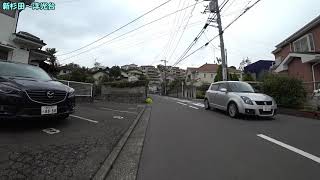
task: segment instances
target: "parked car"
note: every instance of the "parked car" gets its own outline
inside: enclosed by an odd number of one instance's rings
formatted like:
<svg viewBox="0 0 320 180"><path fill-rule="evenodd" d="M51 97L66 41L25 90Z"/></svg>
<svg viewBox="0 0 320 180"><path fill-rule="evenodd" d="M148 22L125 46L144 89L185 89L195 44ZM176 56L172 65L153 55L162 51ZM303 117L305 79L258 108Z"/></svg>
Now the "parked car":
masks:
<svg viewBox="0 0 320 180"><path fill-rule="evenodd" d="M5 62L0 62L0 119L21 118L50 117L57 117L63 119L67 118L75 109L75 90L53 79L42 69L36 66L24 64Z"/></svg>
<svg viewBox="0 0 320 180"><path fill-rule="evenodd" d="M277 109L277 105L274 99L266 94L256 93L251 85L245 82L233 81L224 81L222 82L212 83L206 93L204 101L205 109L215 108L226 111L229 115L229 116L234 118L241 114L248 115L254 115L264 117L272 117L276 115Z"/></svg>

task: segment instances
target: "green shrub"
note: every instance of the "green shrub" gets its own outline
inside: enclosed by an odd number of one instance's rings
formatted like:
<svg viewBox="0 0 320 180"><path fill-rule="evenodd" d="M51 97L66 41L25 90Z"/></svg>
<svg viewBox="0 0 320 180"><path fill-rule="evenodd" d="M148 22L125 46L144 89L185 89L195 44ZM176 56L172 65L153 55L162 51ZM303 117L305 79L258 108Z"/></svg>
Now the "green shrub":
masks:
<svg viewBox="0 0 320 180"><path fill-rule="evenodd" d="M136 87L147 86L147 81L137 81L133 82L123 81L114 81L116 82L112 82L104 83L104 85L108 85L115 88L129 88Z"/></svg>
<svg viewBox="0 0 320 180"><path fill-rule="evenodd" d="M197 91L196 94L196 98L199 99L204 99L205 97L205 92L203 91Z"/></svg>
<svg viewBox="0 0 320 180"><path fill-rule="evenodd" d="M245 73L243 77L243 81L255 81L255 80L250 74L246 73Z"/></svg>
<svg viewBox="0 0 320 180"><path fill-rule="evenodd" d="M279 105L286 107L293 108L297 108L301 106L304 102L306 98L306 91L301 81L297 79L288 77L281 76L269 75L270 76L266 76L262 84L262 89L265 94L272 96Z"/></svg>

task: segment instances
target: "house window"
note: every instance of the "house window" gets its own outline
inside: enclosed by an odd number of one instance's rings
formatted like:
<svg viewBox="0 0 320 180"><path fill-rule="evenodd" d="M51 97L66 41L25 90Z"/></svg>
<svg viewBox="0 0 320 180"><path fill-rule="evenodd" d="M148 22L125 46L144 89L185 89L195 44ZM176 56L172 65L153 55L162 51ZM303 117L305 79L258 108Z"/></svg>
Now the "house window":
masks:
<svg viewBox="0 0 320 180"><path fill-rule="evenodd" d="M202 74L204 75L204 78L206 78L206 74Z"/></svg>
<svg viewBox="0 0 320 180"><path fill-rule="evenodd" d="M314 52L315 50L315 48L313 36L310 32L310 34L308 34L302 37L294 42L293 43L293 51L296 52Z"/></svg>
<svg viewBox="0 0 320 180"><path fill-rule="evenodd" d="M4 14L13 18L15 18L16 12L16 10L3 10L2 6L3 8L3 3L6 2L11 2L8 0L0 0L0 13L3 14Z"/></svg>
<svg viewBox="0 0 320 180"><path fill-rule="evenodd" d="M213 78L213 74L211 74L211 78Z"/></svg>
<svg viewBox="0 0 320 180"><path fill-rule="evenodd" d="M8 57L8 53L9 52L5 51L0 50L0 61L7 61Z"/></svg>

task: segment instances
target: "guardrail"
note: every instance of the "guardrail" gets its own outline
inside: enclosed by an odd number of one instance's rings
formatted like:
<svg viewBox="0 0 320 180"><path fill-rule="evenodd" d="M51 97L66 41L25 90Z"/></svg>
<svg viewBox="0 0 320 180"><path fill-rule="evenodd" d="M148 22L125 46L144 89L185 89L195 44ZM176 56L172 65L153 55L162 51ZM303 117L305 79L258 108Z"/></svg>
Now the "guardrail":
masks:
<svg viewBox="0 0 320 180"><path fill-rule="evenodd" d="M62 83L68 86L73 88L74 90L75 88L75 96L80 97L93 97L93 84L91 83L87 83L72 81L60 80L58 80Z"/></svg>

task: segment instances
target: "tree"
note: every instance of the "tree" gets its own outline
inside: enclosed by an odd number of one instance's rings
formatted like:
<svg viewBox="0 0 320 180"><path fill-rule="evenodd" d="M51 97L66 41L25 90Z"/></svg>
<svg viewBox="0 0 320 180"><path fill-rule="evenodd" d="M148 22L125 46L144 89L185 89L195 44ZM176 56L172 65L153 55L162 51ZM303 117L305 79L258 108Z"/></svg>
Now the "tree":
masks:
<svg viewBox="0 0 320 180"><path fill-rule="evenodd" d="M110 69L109 74L109 76L114 79L116 79L121 76L121 68L118 66L114 66Z"/></svg>
<svg viewBox="0 0 320 180"><path fill-rule="evenodd" d="M44 62L41 62L39 65L40 67L50 74L55 75L58 73L58 68L57 59L55 55L57 52L55 48L46 48L45 52L46 51L49 55L50 53L50 57Z"/></svg>
<svg viewBox="0 0 320 180"><path fill-rule="evenodd" d="M245 73L243 77L243 81L255 81L255 80L250 74L246 73Z"/></svg>
<svg viewBox="0 0 320 180"><path fill-rule="evenodd" d="M222 69L222 65L220 65L218 66L217 75L215 77L214 82L222 81L223 80ZM239 81L239 79L235 73L232 74L228 73L228 80L235 81Z"/></svg>
<svg viewBox="0 0 320 180"><path fill-rule="evenodd" d="M239 81L239 80L238 76L234 73L232 74L230 74L230 80L233 81Z"/></svg>
<svg viewBox="0 0 320 180"><path fill-rule="evenodd" d="M217 74L215 77L214 82L222 81L223 80L222 73L222 66L220 65L218 65Z"/></svg>
<svg viewBox="0 0 320 180"><path fill-rule="evenodd" d="M63 75L58 77L58 79L60 79L72 81L85 82L89 83L93 83L95 81L89 72L88 68L79 66L78 64L71 63L64 66L68 68L72 71L71 72L70 74Z"/></svg>
<svg viewBox="0 0 320 180"><path fill-rule="evenodd" d="M247 57L247 58L242 60L240 64L239 69L242 71L244 71L244 67L245 67L251 64L251 60Z"/></svg>

